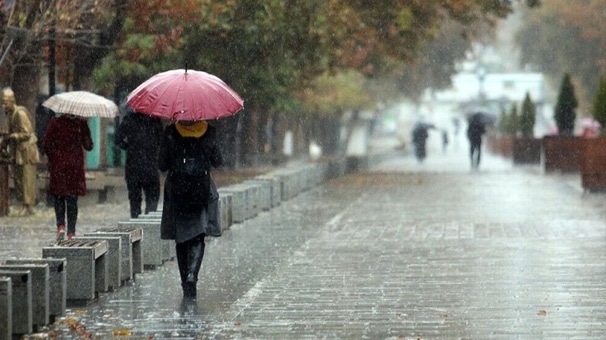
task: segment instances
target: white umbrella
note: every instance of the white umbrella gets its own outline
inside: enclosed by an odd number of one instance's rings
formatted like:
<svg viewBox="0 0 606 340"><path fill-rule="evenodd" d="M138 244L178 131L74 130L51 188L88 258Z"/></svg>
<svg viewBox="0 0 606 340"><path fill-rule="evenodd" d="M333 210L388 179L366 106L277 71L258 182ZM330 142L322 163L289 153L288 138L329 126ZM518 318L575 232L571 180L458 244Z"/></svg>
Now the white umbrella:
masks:
<svg viewBox="0 0 606 340"><path fill-rule="evenodd" d="M52 110L57 113L70 114L85 117L101 117L112 118L116 116L118 112L118 106L112 101L103 97L87 91L72 91L54 95L42 103L43 106Z"/></svg>

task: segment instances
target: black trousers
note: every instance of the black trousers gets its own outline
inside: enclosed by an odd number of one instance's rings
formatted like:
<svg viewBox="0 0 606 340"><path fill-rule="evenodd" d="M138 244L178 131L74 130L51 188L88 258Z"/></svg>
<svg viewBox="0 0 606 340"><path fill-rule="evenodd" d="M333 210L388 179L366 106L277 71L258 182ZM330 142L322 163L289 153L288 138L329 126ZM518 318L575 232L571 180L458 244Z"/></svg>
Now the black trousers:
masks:
<svg viewBox="0 0 606 340"><path fill-rule="evenodd" d="M470 148L470 152L471 164L472 168L476 169L479 167L481 156L481 143L471 143Z"/></svg>
<svg viewBox="0 0 606 340"><path fill-rule="evenodd" d="M130 214L132 218L138 217L142 211L141 207L144 193L145 197L145 213L156 211L160 195L160 184L159 179L155 178L151 179L131 178L127 178L126 181L128 193L128 197L130 206Z"/></svg>
<svg viewBox="0 0 606 340"><path fill-rule="evenodd" d="M75 234L75 230L77 221L78 213L78 196L54 196L54 207L57 225L58 226L66 224L66 216L67 218L67 233Z"/></svg>
<svg viewBox="0 0 606 340"><path fill-rule="evenodd" d="M196 296L196 285L204 254L205 247L204 234L201 234L191 239L181 243L176 243L176 249L177 261L183 290L185 296L194 297Z"/></svg>

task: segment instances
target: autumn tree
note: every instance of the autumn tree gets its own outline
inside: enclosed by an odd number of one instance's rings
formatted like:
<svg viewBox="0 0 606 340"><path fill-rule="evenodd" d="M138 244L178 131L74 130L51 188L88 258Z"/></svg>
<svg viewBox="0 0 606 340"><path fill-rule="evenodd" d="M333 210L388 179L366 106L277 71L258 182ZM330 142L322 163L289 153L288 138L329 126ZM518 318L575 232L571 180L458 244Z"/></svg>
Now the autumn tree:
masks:
<svg viewBox="0 0 606 340"><path fill-rule="evenodd" d="M38 84L43 69L56 64L60 76L64 77L77 87L84 86L93 66L112 45L114 37L119 30L125 15L123 2L111 0L62 1L58 0L48 1L37 0L33 1L15 0L8 2L1 2L0 17L3 29L2 44L6 57L0 67L0 72L7 85L12 85L18 93L30 99L32 104L39 88L31 84ZM56 60L49 60L50 46L57 46ZM54 93L54 88L48 91Z"/></svg>
<svg viewBox="0 0 606 340"><path fill-rule="evenodd" d="M606 72L606 34L604 34L604 14L606 10L606 2L602 0L551 0L544 2L540 8L529 12L525 15L522 26L518 34L521 62L545 73L555 83L560 81L562 70L575 70L574 76L581 101L581 107L589 108L592 94L596 91L599 80L599 75Z"/></svg>
<svg viewBox="0 0 606 340"><path fill-rule="evenodd" d="M136 0L128 1L128 14L120 34L116 39L115 48L109 51L102 61L94 70L93 77L96 88L120 101L124 100L127 94L146 79L156 73L172 69L185 68L185 61L181 50L185 44L184 33L187 27L198 19L198 14L201 10L202 1ZM146 19L141 21L141 13L145 13Z"/></svg>
<svg viewBox="0 0 606 340"><path fill-rule="evenodd" d="M419 49L438 35L442 23L449 18L466 28L479 21L491 22L505 16L513 10L511 2L441 1L386 1L378 2L334 0L319 2L228 0L215 1L201 13L198 25L193 26L187 37L186 57L195 67L219 75L244 96L246 111L242 118L247 129L260 132L265 124L267 112L298 107L296 93L303 91L313 79L327 71L333 73L346 69L355 69L370 80L392 75L396 70L400 72L405 64L419 59ZM436 60L435 65L441 64L442 74L435 78L446 79L444 75L453 70L455 57L435 58L427 56L426 61ZM249 152L260 152L261 142L253 133L246 138L243 147L249 148ZM459 34L471 38L468 28ZM444 66L443 60L448 60L449 64Z"/></svg>

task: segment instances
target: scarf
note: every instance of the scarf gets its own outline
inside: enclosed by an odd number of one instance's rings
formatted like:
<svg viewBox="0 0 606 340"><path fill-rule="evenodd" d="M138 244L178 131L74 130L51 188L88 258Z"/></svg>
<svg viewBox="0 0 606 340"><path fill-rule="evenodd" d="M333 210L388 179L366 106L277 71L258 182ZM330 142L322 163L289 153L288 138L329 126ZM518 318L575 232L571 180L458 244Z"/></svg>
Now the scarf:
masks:
<svg viewBox="0 0 606 340"><path fill-rule="evenodd" d="M177 130L182 137L193 137L198 138L202 136L207 131L208 125L207 121L202 121L196 122L191 125L187 125L181 124L178 120L175 125Z"/></svg>

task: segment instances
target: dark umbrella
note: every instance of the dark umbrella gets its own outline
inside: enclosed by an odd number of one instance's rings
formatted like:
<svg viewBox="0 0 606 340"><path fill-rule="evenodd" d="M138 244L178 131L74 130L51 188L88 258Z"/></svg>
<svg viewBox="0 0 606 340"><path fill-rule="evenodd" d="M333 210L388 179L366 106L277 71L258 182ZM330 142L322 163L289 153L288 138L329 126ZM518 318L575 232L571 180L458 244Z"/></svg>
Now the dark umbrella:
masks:
<svg viewBox="0 0 606 340"><path fill-rule="evenodd" d="M494 125L495 124L497 120L497 116L495 114L485 111L475 111L468 115L467 119L469 124Z"/></svg>

